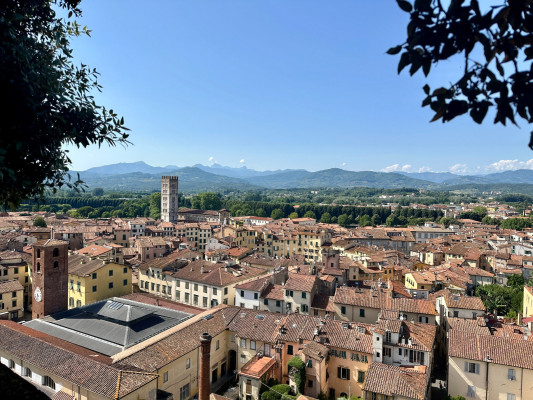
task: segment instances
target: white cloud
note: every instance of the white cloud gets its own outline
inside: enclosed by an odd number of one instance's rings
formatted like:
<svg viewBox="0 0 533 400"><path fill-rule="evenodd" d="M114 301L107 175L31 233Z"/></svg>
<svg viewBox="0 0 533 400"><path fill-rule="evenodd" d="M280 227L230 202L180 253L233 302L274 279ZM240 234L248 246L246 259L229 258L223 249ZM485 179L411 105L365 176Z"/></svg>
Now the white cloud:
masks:
<svg viewBox="0 0 533 400"><path fill-rule="evenodd" d="M459 163L454 165L449 168L449 171L453 173L466 173L468 172L468 168L466 164L459 164Z"/></svg>
<svg viewBox="0 0 533 400"><path fill-rule="evenodd" d="M339 165L342 167L346 166L347 164L347 162L343 162Z"/></svg>
<svg viewBox="0 0 533 400"><path fill-rule="evenodd" d="M392 172L399 171L408 172L412 167L412 165L408 164L406 164L402 166L399 164L395 164L391 165L382 169L381 168L381 172Z"/></svg>
<svg viewBox="0 0 533 400"><path fill-rule="evenodd" d="M382 169L381 168L381 172L390 172L397 171L400 167L400 165L398 164L393 164L393 165L386 167Z"/></svg>
<svg viewBox="0 0 533 400"><path fill-rule="evenodd" d="M533 159L525 161L520 161L516 159L514 160L500 160L491 164L484 169L488 172L498 172L511 170L524 169L533 169Z"/></svg>
<svg viewBox="0 0 533 400"><path fill-rule="evenodd" d="M213 164L217 162L216 161L214 157L212 156L211 155L208 159L209 162Z"/></svg>
<svg viewBox="0 0 533 400"><path fill-rule="evenodd" d="M420 173L429 172L433 172L432 168L427 166L423 166L418 169L419 174Z"/></svg>
<svg viewBox="0 0 533 400"><path fill-rule="evenodd" d="M239 162L242 164L246 163L245 162L245 159L241 159Z"/></svg>

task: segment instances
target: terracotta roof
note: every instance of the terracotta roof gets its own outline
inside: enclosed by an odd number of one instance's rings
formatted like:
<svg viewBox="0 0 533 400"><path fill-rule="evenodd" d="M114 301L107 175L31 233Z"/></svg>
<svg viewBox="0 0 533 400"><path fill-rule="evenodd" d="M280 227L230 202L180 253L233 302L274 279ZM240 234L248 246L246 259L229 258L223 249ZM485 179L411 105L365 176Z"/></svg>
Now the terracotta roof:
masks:
<svg viewBox="0 0 533 400"><path fill-rule="evenodd" d="M368 368L363 388L364 392L377 393L389 396L400 396L404 398L420 400L424 400L427 389L428 377L426 373L416 371L412 368L405 368L374 362Z"/></svg>
<svg viewBox="0 0 533 400"><path fill-rule="evenodd" d="M453 295L450 291L446 289L442 291L445 302L448 308L456 308L461 309L474 310L485 311L486 309L480 297L460 295L462 296Z"/></svg>
<svg viewBox="0 0 533 400"><path fill-rule="evenodd" d="M44 340L48 335L20 325L11 321L0 321L0 348L8 354L21 359L28 364L32 365L49 372L99 395L110 398L115 395L120 369L99 362L87 355L82 355L86 349L82 349L69 343L55 338ZM141 373L132 374L124 372L122 374L119 395L123 397L158 377ZM79 350L75 353L73 349Z"/></svg>
<svg viewBox="0 0 533 400"><path fill-rule="evenodd" d="M284 295L283 286L281 285L276 285L270 284L267 288L261 297L266 299L279 300L284 300Z"/></svg>
<svg viewBox="0 0 533 400"><path fill-rule="evenodd" d="M213 263L201 260L197 260L191 262L185 267L173 273L172 276L177 279L181 279L220 287L232 284L267 273L264 269L252 267L246 267L244 268L232 266L228 266L224 263Z"/></svg>
<svg viewBox="0 0 533 400"><path fill-rule="evenodd" d="M271 279L271 276L267 276L265 277L261 277L235 286L235 289L239 289L262 292L268 285Z"/></svg>
<svg viewBox="0 0 533 400"><path fill-rule="evenodd" d="M96 256L96 257L111 251L113 250L109 247L97 245L91 245L89 246L88 246L78 250L77 253L79 254Z"/></svg>
<svg viewBox="0 0 533 400"><path fill-rule="evenodd" d="M24 290L24 288L17 278L13 280L5 281L0 281L0 294L17 291L22 290Z"/></svg>
<svg viewBox="0 0 533 400"><path fill-rule="evenodd" d="M258 379L262 378L265 373L269 370L276 364L276 360L273 358L265 356L259 357L260 356L255 356L242 367L238 375L242 375Z"/></svg>
<svg viewBox="0 0 533 400"><path fill-rule="evenodd" d="M329 351L328 347L316 342L312 342L305 344L302 353L314 359L321 360L325 358L328 355Z"/></svg>
<svg viewBox="0 0 533 400"><path fill-rule="evenodd" d="M88 257L84 255L73 254L68 257L68 273L79 276L86 276L98 270L103 267L111 265L119 267L125 267L125 265L121 265L114 263L107 263L99 259L94 259L92 260Z"/></svg>
<svg viewBox="0 0 533 400"><path fill-rule="evenodd" d="M307 275L293 274L289 274L289 277L287 281L284 286L284 289L289 290L295 290L307 292L311 292L312 291L316 281L316 275Z"/></svg>
<svg viewBox="0 0 533 400"><path fill-rule="evenodd" d="M449 356L484 362L488 360L493 363L527 369L533 369L533 342L496 336L482 335L478 335L453 329L449 333Z"/></svg>

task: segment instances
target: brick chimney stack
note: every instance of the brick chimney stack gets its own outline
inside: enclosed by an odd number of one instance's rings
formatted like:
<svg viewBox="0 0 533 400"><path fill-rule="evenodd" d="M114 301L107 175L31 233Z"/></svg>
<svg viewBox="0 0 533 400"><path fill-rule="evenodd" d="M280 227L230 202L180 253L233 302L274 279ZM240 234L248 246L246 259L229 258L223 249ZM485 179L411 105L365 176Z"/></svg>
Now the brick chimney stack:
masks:
<svg viewBox="0 0 533 400"><path fill-rule="evenodd" d="M210 334L206 332L200 335L201 346L200 350L199 381L199 393L198 400L209 400L210 392L210 351L212 338Z"/></svg>

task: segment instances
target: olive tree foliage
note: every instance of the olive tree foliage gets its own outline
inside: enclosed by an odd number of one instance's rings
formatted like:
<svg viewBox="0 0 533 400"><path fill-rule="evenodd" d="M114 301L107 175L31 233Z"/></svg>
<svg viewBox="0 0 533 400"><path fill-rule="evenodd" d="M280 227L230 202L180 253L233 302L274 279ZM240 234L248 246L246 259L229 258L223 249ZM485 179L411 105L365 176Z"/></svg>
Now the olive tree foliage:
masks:
<svg viewBox="0 0 533 400"><path fill-rule="evenodd" d="M424 75L428 76L433 65L458 55L463 61L463 67L458 77L450 83L432 90L427 83L423 88L426 96L422 104L431 108L434 113L432 121L448 122L458 116L468 113L475 122L481 124L490 108L495 110L494 123L505 125L509 122L518 126L517 119L521 118L527 123L533 122L533 71L531 61L533 57L533 0L470 1L462 0L397 0L399 7L410 15L405 42L388 50L388 54L401 54L398 66L398 74L407 67L411 76L421 69ZM528 146L533 150L533 132Z"/></svg>
<svg viewBox="0 0 533 400"><path fill-rule="evenodd" d="M14 207L26 198L41 198L46 189L56 189L64 186L80 190L83 186L79 178L73 179L67 172L71 163L65 144L86 147L92 144L101 145L128 144L128 135L123 119L111 110L96 104L93 94L102 88L98 83L98 72L84 64L75 65L70 41L74 36L89 35L90 31L76 22L75 18L80 17L79 0L4 0L0 9L0 93L2 97L2 117L0 121L0 205ZM66 10L67 18L59 18L53 8Z"/></svg>

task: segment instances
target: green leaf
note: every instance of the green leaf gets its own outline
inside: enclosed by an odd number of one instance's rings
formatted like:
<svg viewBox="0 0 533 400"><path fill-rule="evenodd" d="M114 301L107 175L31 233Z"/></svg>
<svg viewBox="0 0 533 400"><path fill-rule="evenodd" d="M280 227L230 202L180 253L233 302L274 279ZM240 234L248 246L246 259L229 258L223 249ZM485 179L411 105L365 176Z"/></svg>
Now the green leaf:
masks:
<svg viewBox="0 0 533 400"><path fill-rule="evenodd" d="M398 6L404 11L409 13L411 12L413 7L412 7L411 3L405 0L397 0Z"/></svg>
<svg viewBox="0 0 533 400"><path fill-rule="evenodd" d="M388 49L386 53L390 55L394 55L399 53L402 49L402 45L398 45L398 46L393 47L389 49Z"/></svg>

